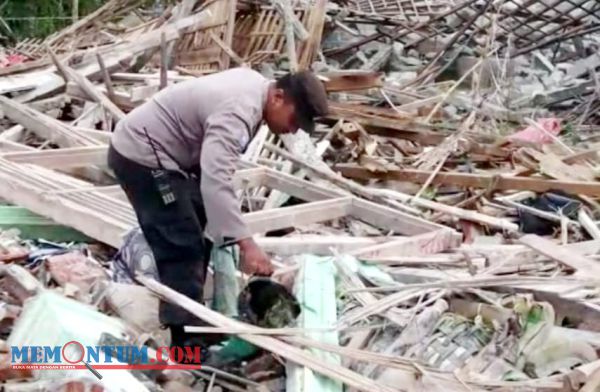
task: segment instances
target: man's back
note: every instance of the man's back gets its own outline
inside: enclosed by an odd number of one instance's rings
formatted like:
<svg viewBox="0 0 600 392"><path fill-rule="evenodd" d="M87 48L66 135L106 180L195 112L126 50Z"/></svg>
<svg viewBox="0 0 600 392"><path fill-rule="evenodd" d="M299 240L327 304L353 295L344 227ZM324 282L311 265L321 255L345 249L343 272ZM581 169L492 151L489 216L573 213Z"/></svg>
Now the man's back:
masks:
<svg viewBox="0 0 600 392"><path fill-rule="evenodd" d="M226 140L236 139L243 148L249 141L256 127L261 120L263 107L266 100L269 81L257 72L247 68L238 68L176 84L158 93L147 102L134 110L123 120L119 122L114 133L112 143L116 150L131 160L148 167L158 167L158 162L151 144L154 144L161 163L165 168L174 170L191 168L199 164L205 129L208 121L217 119L225 115L233 115L241 119L246 125L247 129L230 129L235 135L227 135Z"/></svg>

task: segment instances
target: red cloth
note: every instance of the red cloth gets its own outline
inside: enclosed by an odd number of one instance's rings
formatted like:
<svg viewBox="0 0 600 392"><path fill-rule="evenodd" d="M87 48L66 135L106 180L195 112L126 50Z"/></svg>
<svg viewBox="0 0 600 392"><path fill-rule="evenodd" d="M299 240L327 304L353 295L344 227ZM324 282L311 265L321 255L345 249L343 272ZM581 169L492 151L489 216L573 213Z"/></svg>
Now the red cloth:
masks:
<svg viewBox="0 0 600 392"><path fill-rule="evenodd" d="M548 144L553 142L553 138L548 135L556 136L560 133L561 127L561 120L557 118L542 118L537 121L537 124L547 132L545 132L532 125L512 135L507 138L512 141L523 141L536 144Z"/></svg>

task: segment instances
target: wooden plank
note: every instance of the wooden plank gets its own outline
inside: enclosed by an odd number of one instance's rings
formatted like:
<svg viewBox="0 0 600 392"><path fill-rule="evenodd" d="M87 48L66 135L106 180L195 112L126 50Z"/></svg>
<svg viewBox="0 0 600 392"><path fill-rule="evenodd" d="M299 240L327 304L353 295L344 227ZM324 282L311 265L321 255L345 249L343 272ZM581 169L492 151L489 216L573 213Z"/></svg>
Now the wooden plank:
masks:
<svg viewBox="0 0 600 392"><path fill-rule="evenodd" d="M442 172L436 175L433 180L433 184L451 185L486 189L501 190L528 190L536 192L546 192L552 190L561 190L573 194L581 194L591 196L600 196L600 182L568 181L551 180L540 178L499 175L495 176L487 174L453 173ZM389 170L385 172L372 172L362 167L352 164L339 164L334 168L340 171L344 176L359 179L374 179L407 181L424 184L431 175L431 171L409 169Z"/></svg>
<svg viewBox="0 0 600 392"><path fill-rule="evenodd" d="M54 195L32 185L40 180L38 176L33 177L19 165L0 158L0 181L2 185L0 189L0 197L13 204L24 207L37 214L44 216L64 225L71 227L94 239L116 247L120 246L123 234L135 225L135 217L133 220L117 219L115 213L108 214L106 209L92 208L83 204L77 203L63 195ZM56 189L61 187L60 183L55 183ZM110 203L115 206L118 200ZM16 177L14 173L22 173ZM106 197L106 201L113 200Z"/></svg>
<svg viewBox="0 0 600 392"><path fill-rule="evenodd" d="M178 4L173 12L172 21L176 21L181 19L190 15L196 2L195 0L184 0ZM174 50L177 45L177 41L171 41L167 46L165 55L167 68L172 68L174 58L173 53Z"/></svg>
<svg viewBox="0 0 600 392"><path fill-rule="evenodd" d="M292 6L290 0L276 0L275 2L281 11L283 24L283 29L285 37L287 60L288 58L289 64L290 72L294 73L298 71L298 62L295 38L293 23L293 15Z"/></svg>
<svg viewBox="0 0 600 392"><path fill-rule="evenodd" d="M313 164L304 161L289 153L284 150L271 145L265 142L265 148L309 170L312 174L330 181L334 184L354 192L363 197L383 203L390 203L389 198L393 198L393 207L406 209L414 211L414 209L400 203L407 203L441 212L467 220L476 222L508 231L517 231L519 226L505 219L492 217L475 211L471 211L420 198L415 198L409 195L389 190L371 189L362 186L339 175L328 168L324 169Z"/></svg>
<svg viewBox="0 0 600 392"><path fill-rule="evenodd" d="M55 34L47 38L46 44L51 46L55 44L60 42L63 38L68 37L73 35L80 29L88 25L92 22L100 17L107 12L111 12L115 9L113 8L118 4L118 0L110 0L97 9L78 21L69 25Z"/></svg>
<svg viewBox="0 0 600 392"><path fill-rule="evenodd" d="M178 54L178 64L182 66L193 66L199 63L207 64L206 63L218 62L221 55L221 48L217 46L213 47L210 47L183 52Z"/></svg>
<svg viewBox="0 0 600 392"><path fill-rule="evenodd" d="M115 101L115 92L110 75L105 65L101 55L98 53L96 53L97 62L98 62L106 90L106 94L109 99L113 102Z"/></svg>
<svg viewBox="0 0 600 392"><path fill-rule="evenodd" d="M415 142L425 146L436 146L443 142L449 135L442 132L421 131L409 125L402 125L402 123L396 123L393 127L369 125L363 121L358 121L365 129L370 134L376 135L389 138L403 139ZM329 118L333 118L338 120L346 117L342 116L328 115Z"/></svg>
<svg viewBox="0 0 600 392"><path fill-rule="evenodd" d="M168 81L167 82L168 60L169 56L167 47L166 40L164 33L161 35L160 54L160 68L159 72L160 76L159 89L160 90L164 89L167 85Z"/></svg>
<svg viewBox="0 0 600 392"><path fill-rule="evenodd" d="M23 136L25 128L21 125L16 125L12 127L5 130L0 133L0 141L6 141L19 142Z"/></svg>
<svg viewBox="0 0 600 392"><path fill-rule="evenodd" d="M566 157L562 158L562 162L568 164L572 164L576 163L580 161L591 160L597 160L599 155L597 154L600 152L600 148L596 147L589 150L582 151L580 152L574 153Z"/></svg>
<svg viewBox="0 0 600 392"><path fill-rule="evenodd" d="M11 152L30 151L37 150L34 148L20 143L4 140L0 140L0 151L5 152Z"/></svg>
<svg viewBox="0 0 600 392"><path fill-rule="evenodd" d="M140 104L144 102L155 94L160 90L160 86L155 84L156 85L151 85L141 86L135 87L130 90L130 98L131 102L135 104L140 103Z"/></svg>
<svg viewBox="0 0 600 392"><path fill-rule="evenodd" d="M447 227L410 215L389 207L383 206L373 202L357 198L354 198L352 202L352 209L349 215L366 222L376 227L394 231L395 233L408 236L421 234L448 228Z"/></svg>
<svg viewBox="0 0 600 392"><path fill-rule="evenodd" d="M568 251L551 241L533 234L529 234L520 238L519 242L527 246L541 254L566 266L576 271L576 274L582 276L600 276L600 263L587 258L580 253L572 251Z"/></svg>
<svg viewBox="0 0 600 392"><path fill-rule="evenodd" d="M225 19L227 22L224 33L222 42L228 48L232 48L235 25L237 20L236 15L238 3L237 0L229 0L227 3L228 7L227 11L228 13ZM231 67L230 62L232 58L230 53L227 52L227 50L222 48L223 49L222 58L220 65L220 70L225 70ZM233 53L233 49L231 49L231 53Z"/></svg>
<svg viewBox="0 0 600 392"><path fill-rule="evenodd" d="M370 258L387 257L399 255L406 256L417 256L437 253L460 246L461 240L461 235L450 229L447 228L410 237L406 237L376 245L371 246L349 252L349 254L359 258Z"/></svg>
<svg viewBox="0 0 600 392"><path fill-rule="evenodd" d="M40 59L23 63L15 64L0 69L0 77L5 76L16 73L19 73L32 70L36 68L39 68L47 66L51 64L51 59L47 58L42 58Z"/></svg>
<svg viewBox="0 0 600 392"><path fill-rule="evenodd" d="M234 186L238 189L243 189L247 187L254 187L262 185L264 183L265 175L265 169L260 167L256 168L237 170L234 174L232 179Z"/></svg>
<svg viewBox="0 0 600 392"><path fill-rule="evenodd" d="M145 73L121 73L117 72L112 74L111 78L116 81L135 82L140 82L159 81L160 75L155 73L151 74ZM178 82L194 79L194 77L182 75L177 75L175 71L169 71L167 75L168 81L173 83Z"/></svg>
<svg viewBox="0 0 600 392"><path fill-rule="evenodd" d="M52 169L93 166L95 165L104 166L107 164L107 158L108 146L92 146L88 147L79 147L59 149L5 153L0 155L4 159L17 163L23 163L34 164Z"/></svg>
<svg viewBox="0 0 600 392"><path fill-rule="evenodd" d="M102 144L109 144L111 137L112 133L110 132L93 129L84 127L76 126L70 126L70 128L80 133L81 134L94 139Z"/></svg>
<svg viewBox="0 0 600 392"><path fill-rule="evenodd" d="M348 215L352 204L352 197L343 197L334 199L327 200L303 204L298 206L286 207L270 210L248 213L244 215L244 219L250 230L255 233L262 233L270 231L293 227L297 227L314 223L340 218Z"/></svg>
<svg viewBox="0 0 600 392"><path fill-rule="evenodd" d="M333 190L327 188L282 172L267 168L265 168L265 177L263 185L280 191L284 193L306 201L317 201L344 196L347 194Z"/></svg>
<svg viewBox="0 0 600 392"><path fill-rule="evenodd" d="M339 102L329 101L329 112L327 116L336 120L345 119L348 121L355 121L364 126L373 126L392 129L398 129L408 131L414 127L413 121L413 116L403 116L390 109L375 108L370 106Z"/></svg>
<svg viewBox="0 0 600 392"><path fill-rule="evenodd" d="M38 112L19 102L0 96L0 106L6 116L43 138L65 147L97 145L102 144L95 139L82 134L59 121L42 113Z"/></svg>
<svg viewBox="0 0 600 392"><path fill-rule="evenodd" d="M391 241L399 237L358 237L350 236L301 234L288 237L260 237L255 239L256 242L264 251L282 256L296 255L305 253L317 255L332 255L332 250L341 253L347 253L351 251L386 242Z"/></svg>
<svg viewBox="0 0 600 392"><path fill-rule="evenodd" d="M582 209L579 210L578 217L579 222L593 239L598 240L600 239L600 230L596 224L588 214Z"/></svg>

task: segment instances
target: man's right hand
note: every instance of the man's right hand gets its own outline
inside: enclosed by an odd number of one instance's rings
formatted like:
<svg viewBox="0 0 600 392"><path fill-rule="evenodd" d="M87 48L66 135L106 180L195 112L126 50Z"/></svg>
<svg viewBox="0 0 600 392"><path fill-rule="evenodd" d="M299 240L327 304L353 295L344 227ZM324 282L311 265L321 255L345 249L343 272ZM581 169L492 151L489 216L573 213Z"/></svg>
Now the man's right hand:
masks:
<svg viewBox="0 0 600 392"><path fill-rule="evenodd" d="M273 267L269 258L263 250L256 244L252 238L247 238L239 241L238 243L240 250L241 257L240 264L240 270L245 273L251 275L270 276L273 272Z"/></svg>

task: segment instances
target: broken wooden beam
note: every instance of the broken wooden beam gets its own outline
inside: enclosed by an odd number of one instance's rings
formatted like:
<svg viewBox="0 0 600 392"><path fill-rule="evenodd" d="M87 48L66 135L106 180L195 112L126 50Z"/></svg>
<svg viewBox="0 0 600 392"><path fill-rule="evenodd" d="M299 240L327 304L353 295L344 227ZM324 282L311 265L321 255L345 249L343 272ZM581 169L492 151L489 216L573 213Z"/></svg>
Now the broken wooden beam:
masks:
<svg viewBox="0 0 600 392"><path fill-rule="evenodd" d="M420 207L426 208L463 219L476 222L493 227L508 231L514 232L518 231L518 226L506 219L498 218L482 214L476 211L471 211L425 199L419 198L415 198L409 195L394 191L382 189L370 189L343 177L329 169L323 169L312 164L307 163L284 150L269 144L265 143L266 148L291 161L309 170L315 175L328 180L334 184L340 186L365 198L370 200L388 204L393 208L400 209L406 211L415 211L401 203L410 203Z"/></svg>
<svg viewBox="0 0 600 392"><path fill-rule="evenodd" d="M551 180L543 178L523 177L499 175L445 172L439 172L433 179L432 184L448 185L495 190L528 190L536 192L545 192L555 190L561 190L568 193L592 196L600 196L600 182L569 181ZM408 181L421 184L426 182L431 175L431 171L408 169L389 170L385 172L374 172L354 164L339 164L334 167L346 177L364 180L374 179Z"/></svg>
<svg viewBox="0 0 600 392"><path fill-rule="evenodd" d="M593 277L600 276L600 263L590 259L577 252L568 251L551 241L542 237L533 234L529 234L520 238L519 242L525 245L539 253L568 267L569 268L575 270L576 275Z"/></svg>
<svg viewBox="0 0 600 392"><path fill-rule="evenodd" d="M62 122L44 114L36 111L26 105L2 96L0 96L0 107L7 117L23 126L43 138L51 141L61 146L68 147L98 145L103 144L91 137L71 128Z"/></svg>
<svg viewBox="0 0 600 392"><path fill-rule="evenodd" d="M97 90L93 83L84 76L80 74L75 70L62 62L49 48L47 48L56 66L64 76L66 81L72 80L80 86L89 98L100 104L112 114L116 120L121 120L125 117L125 113L106 96Z"/></svg>

